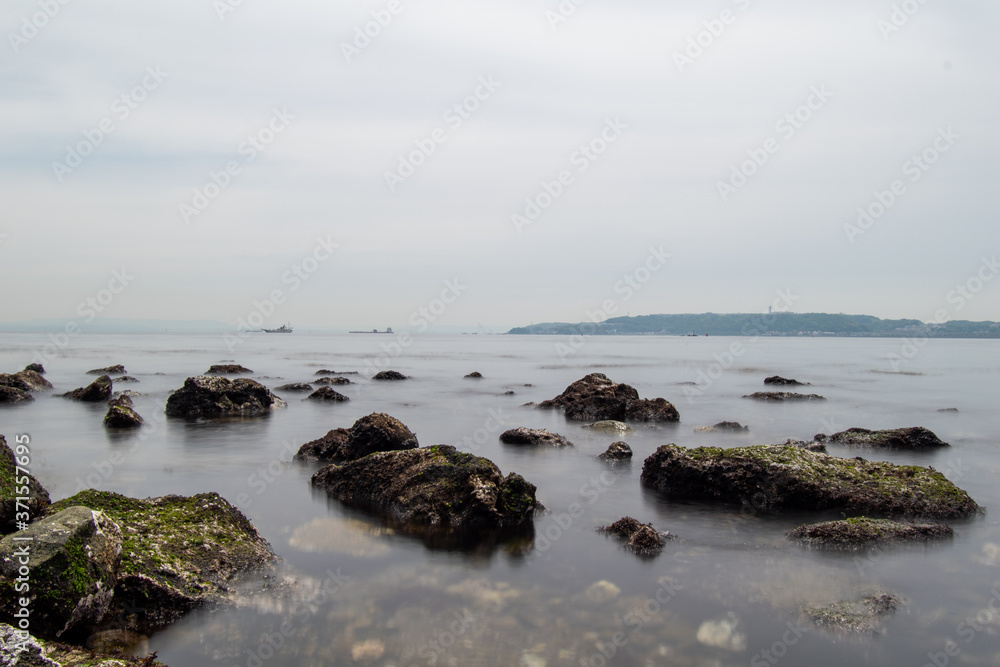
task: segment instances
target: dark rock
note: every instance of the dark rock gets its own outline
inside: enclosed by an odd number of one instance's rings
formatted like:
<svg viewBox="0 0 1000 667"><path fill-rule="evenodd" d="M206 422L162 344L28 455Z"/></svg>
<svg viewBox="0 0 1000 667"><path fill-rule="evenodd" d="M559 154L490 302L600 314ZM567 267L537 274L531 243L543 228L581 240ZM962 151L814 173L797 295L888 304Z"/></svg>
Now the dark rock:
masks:
<svg viewBox="0 0 1000 667"><path fill-rule="evenodd" d="M763 384L767 385L801 386L808 386L811 384L800 382L794 379L788 379L778 376L773 376L765 379Z"/></svg>
<svg viewBox="0 0 1000 667"><path fill-rule="evenodd" d="M51 501L48 492L33 475L20 473L16 469L18 465L16 453L8 445L3 435L0 435L0 534L6 534L17 530L18 512L27 512L27 523L44 513ZM17 500L26 497L27 501L22 501L22 508L17 508ZM27 493L23 492L26 485ZM17 441L13 446L18 447ZM23 515L19 520L24 520ZM23 449L21 455L25 455ZM27 505L26 511L23 505Z"/></svg>
<svg viewBox="0 0 1000 667"><path fill-rule="evenodd" d="M852 428L845 431L828 436L820 434L814 437L816 441L850 446L900 450L926 450L947 447L951 445L942 441L931 431L922 427L910 427L897 429L873 431L861 428Z"/></svg>
<svg viewBox="0 0 1000 667"><path fill-rule="evenodd" d="M792 446L801 448L811 452L822 453L827 453L827 446L823 443L814 441L808 442L800 440L789 439L781 445L785 446Z"/></svg>
<svg viewBox="0 0 1000 667"><path fill-rule="evenodd" d="M943 408L945 409L941 409L937 410L937 412L942 413L959 413L959 409L957 408Z"/></svg>
<svg viewBox="0 0 1000 667"><path fill-rule="evenodd" d="M13 665L20 667L167 667L155 659L155 653L142 658L133 658L122 654L120 650L111 650L110 646L95 646L94 649L74 646L55 640L51 641L29 634L26 638L11 625L0 623L0 665L6 667ZM136 645L134 641L128 643L128 648Z"/></svg>
<svg viewBox="0 0 1000 667"><path fill-rule="evenodd" d="M249 417L267 414L273 408L285 407L285 403L259 383L249 379L241 379L231 380L221 377L197 376L186 380L184 386L169 396L166 406L166 414L171 417L196 418Z"/></svg>
<svg viewBox="0 0 1000 667"><path fill-rule="evenodd" d="M825 397L814 394L801 394L789 392L759 392L742 397L756 400L773 402L796 401L826 401Z"/></svg>
<svg viewBox="0 0 1000 667"><path fill-rule="evenodd" d="M49 382L40 374L34 371L27 369L14 374L0 374L0 386L6 386L24 391L39 391L53 388L53 385Z"/></svg>
<svg viewBox="0 0 1000 667"><path fill-rule="evenodd" d="M953 529L942 523L903 523L890 520L859 517L848 519L800 526L786 533L787 537L815 547L853 550L864 549L879 545L902 542L925 542L938 539L951 539L954 535Z"/></svg>
<svg viewBox="0 0 1000 667"><path fill-rule="evenodd" d="M25 371L32 371L44 375L46 372L42 364L38 363L31 363L24 368Z"/></svg>
<svg viewBox="0 0 1000 667"><path fill-rule="evenodd" d="M118 619L127 619L124 629L146 634L170 624L192 609L212 605L228 605L235 602L238 577L272 565L277 559L268 544L239 510L214 492L189 497L175 496L138 500L112 493L89 490L53 505L49 513L55 513L72 506L84 506L102 512L121 528L122 540L119 571L109 614ZM137 601L141 601L142 614L129 608Z"/></svg>
<svg viewBox="0 0 1000 667"><path fill-rule="evenodd" d="M12 387L0 385L0 404L15 404L35 401L34 397L26 391Z"/></svg>
<svg viewBox="0 0 1000 667"><path fill-rule="evenodd" d="M611 462L630 461L633 456L633 452L630 446L624 442L615 442L609 446L607 450L598 456L599 459Z"/></svg>
<svg viewBox="0 0 1000 667"><path fill-rule="evenodd" d="M137 383L141 382L136 378L128 375L124 375L115 379L114 378L114 382L119 383Z"/></svg>
<svg viewBox="0 0 1000 667"><path fill-rule="evenodd" d="M246 374L253 373L252 370L238 364L216 364L211 366L205 374L208 375Z"/></svg>
<svg viewBox="0 0 1000 667"><path fill-rule="evenodd" d="M509 390L504 393L505 396L511 396L516 395L514 391L513 390Z"/></svg>
<svg viewBox="0 0 1000 667"><path fill-rule="evenodd" d="M723 421L709 427L697 427L694 431L703 433L726 432L744 432L749 431L749 426L744 426L737 422Z"/></svg>
<svg viewBox="0 0 1000 667"><path fill-rule="evenodd" d="M345 402L351 400L347 397L337 392L330 387L324 386L308 396L308 400L327 402Z"/></svg>
<svg viewBox="0 0 1000 667"><path fill-rule="evenodd" d="M133 407L132 395L121 392L113 396L107 403L108 407L113 407L117 406L122 407Z"/></svg>
<svg viewBox="0 0 1000 667"><path fill-rule="evenodd" d="M324 377L316 380L313 384L324 386L336 386L353 384L347 377Z"/></svg>
<svg viewBox="0 0 1000 667"><path fill-rule="evenodd" d="M117 399L122 398L128 398L130 399L143 396L141 393L133 390L123 390L121 391L117 391L113 393L111 401L109 401L109 405Z"/></svg>
<svg viewBox="0 0 1000 667"><path fill-rule="evenodd" d="M312 392L313 388L310 384L302 383L291 383L276 388L275 391L292 392Z"/></svg>
<svg viewBox="0 0 1000 667"><path fill-rule="evenodd" d="M481 379L484 377L480 372L476 371L464 376L467 379Z"/></svg>
<svg viewBox="0 0 1000 667"><path fill-rule="evenodd" d="M142 417L133 409L131 398L124 395L109 401L109 409L104 419L104 425L109 428L118 429L131 429L141 427L144 423Z"/></svg>
<svg viewBox="0 0 1000 667"><path fill-rule="evenodd" d="M973 517L983 511L968 494L951 483L943 474L924 467L839 458L788 445L743 447L731 449L709 448L685 449L672 444L662 446L645 461L640 481L668 499L749 504L761 510L787 509L844 512L850 514L923 517L941 519Z"/></svg>
<svg viewBox="0 0 1000 667"><path fill-rule="evenodd" d="M312 477L312 484L345 504L374 511L383 516L399 531L419 536L431 547L452 548L478 542L497 531L531 527L535 510L541 508L535 497L535 487L513 472L504 478L496 465L487 459L460 452L452 446L441 445L432 447L376 453L341 465L333 464L323 468Z"/></svg>
<svg viewBox="0 0 1000 667"><path fill-rule="evenodd" d="M111 378L107 375L103 375L86 387L76 389L63 395L65 397L84 402L106 402L112 397L113 385Z"/></svg>
<svg viewBox="0 0 1000 667"><path fill-rule="evenodd" d="M665 545L667 536L660 533L648 524L643 524L631 517L624 517L611 525L597 529L598 531L610 535L626 542L626 549L644 557L654 557L660 553Z"/></svg>
<svg viewBox="0 0 1000 667"><path fill-rule="evenodd" d="M674 407L664 399L641 400L636 390L630 385L615 383L602 373L593 373L573 383L561 395L543 402L537 406L544 409L563 408L568 419L582 421L624 420L629 419L637 421L661 421L674 422L679 421L679 415Z"/></svg>
<svg viewBox="0 0 1000 667"><path fill-rule="evenodd" d="M567 440L564 436L541 429L531 429L520 427L503 432L499 438L502 443L510 445L542 446L561 447L572 447L574 444Z"/></svg>
<svg viewBox="0 0 1000 667"><path fill-rule="evenodd" d="M360 375L359 371L339 371L323 369L316 372L315 375Z"/></svg>
<svg viewBox="0 0 1000 667"><path fill-rule="evenodd" d="M871 635L877 632L884 618L891 616L902 602L897 596L882 593L869 595L857 601L843 601L824 606L802 608L802 612L805 617L819 628L836 632Z"/></svg>
<svg viewBox="0 0 1000 667"><path fill-rule="evenodd" d="M323 437L302 445L293 458L297 460L308 461L331 462L343 460L341 451L347 445L350 432L342 427L330 431Z"/></svg>
<svg viewBox="0 0 1000 667"><path fill-rule="evenodd" d="M408 379L406 376L396 371L390 370L388 371L383 371L376 374L372 379L378 381L399 381Z"/></svg>
<svg viewBox="0 0 1000 667"><path fill-rule="evenodd" d="M124 366L120 364L104 368L94 369L87 372L90 375L122 375L126 374L126 370Z"/></svg>

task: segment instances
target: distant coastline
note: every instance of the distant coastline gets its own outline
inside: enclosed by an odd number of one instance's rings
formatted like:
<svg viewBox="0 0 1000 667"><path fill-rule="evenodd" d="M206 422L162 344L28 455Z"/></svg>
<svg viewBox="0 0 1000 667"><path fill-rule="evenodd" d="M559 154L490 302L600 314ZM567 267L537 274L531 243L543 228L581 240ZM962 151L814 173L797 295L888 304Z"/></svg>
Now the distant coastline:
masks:
<svg viewBox="0 0 1000 667"><path fill-rule="evenodd" d="M960 320L928 324L915 319L885 320L873 316L817 313L793 313L782 312L762 314L667 314L612 318L598 323L542 323L508 330L508 335L649 335L672 336L778 336L878 337L897 338L923 337L940 338L1000 338L1000 323L988 321L978 322Z"/></svg>

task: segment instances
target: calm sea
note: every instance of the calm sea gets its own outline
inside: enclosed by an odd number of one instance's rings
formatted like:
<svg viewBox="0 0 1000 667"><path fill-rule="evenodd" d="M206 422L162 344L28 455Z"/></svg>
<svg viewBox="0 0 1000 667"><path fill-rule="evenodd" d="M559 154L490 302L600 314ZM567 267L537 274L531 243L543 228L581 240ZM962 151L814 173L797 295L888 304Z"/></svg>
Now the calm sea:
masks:
<svg viewBox="0 0 1000 667"><path fill-rule="evenodd" d="M470 665L858 665L1000 665L1000 610L1000 483L1000 423L996 402L1000 347L997 341L937 340L911 350L895 339L606 337L585 339L576 347L563 338L472 335L404 338L380 335L251 335L230 351L220 335L79 335L43 360L58 393L89 383L88 369L122 362L141 383L115 387L142 392L134 406L149 424L137 435L110 435L101 424L106 408L40 395L34 403L0 410L0 433L31 435L34 473L58 500L90 487L141 497L216 491L240 507L283 559L274 595L252 598L233 610L198 612L150 639L151 648L171 666ZM939 453L864 453L867 457L935 467L992 512L976 521L954 523L954 541L868 554L835 554L805 550L782 537L795 524L827 518L784 513L765 515L735 507L667 503L639 486L642 461L660 444L732 446L774 443L852 428L928 427L953 446ZM527 477L550 512L537 520L535 542L527 555L506 547L464 552L439 551L387 529L378 520L330 502L308 484L318 466L290 461L298 446L377 410L398 417L416 433L422 445L453 444ZM287 394L288 408L261 419L226 423L190 423L162 417L168 394L223 359L242 363L267 387L310 380L319 368L360 372L353 385L338 388L351 402L319 406ZM521 406L556 396L571 382L594 371L635 386L643 397L666 397L680 409L681 424L642 428L625 438L637 455L632 465L611 470L594 458L617 438L589 431L557 414ZM836 636L798 623L799 607L860 598L870 592L892 592L906 601L875 637ZM678 536L655 561L640 560L594 530L627 514ZM773 373L810 382L826 403L762 404L743 399ZM547 428L567 436L577 447L560 451L511 449L497 442L500 431L518 426ZM18 371L49 343L46 335L3 335L0 339L0 371ZM751 426L747 434L701 434L693 429L729 419ZM371 383L371 372L392 368L412 377L404 383ZM481 381L462 379L473 370L485 375ZM833 448L834 455L855 456L858 452Z"/></svg>

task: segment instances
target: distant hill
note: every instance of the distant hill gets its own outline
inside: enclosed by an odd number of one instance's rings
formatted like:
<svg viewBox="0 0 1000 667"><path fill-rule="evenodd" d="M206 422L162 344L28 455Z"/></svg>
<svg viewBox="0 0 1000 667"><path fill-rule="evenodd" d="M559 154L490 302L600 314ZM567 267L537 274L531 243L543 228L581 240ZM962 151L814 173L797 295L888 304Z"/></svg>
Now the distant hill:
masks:
<svg viewBox="0 0 1000 667"><path fill-rule="evenodd" d="M759 335L782 336L816 335L866 337L908 337L919 335L941 338L1000 338L1000 322L949 321L941 325L928 325L916 319L884 320L873 316L814 313L781 313L769 314L717 314L713 313L668 315L664 314L613 318L600 323L544 323L511 329L507 334L518 335L671 335L752 336Z"/></svg>

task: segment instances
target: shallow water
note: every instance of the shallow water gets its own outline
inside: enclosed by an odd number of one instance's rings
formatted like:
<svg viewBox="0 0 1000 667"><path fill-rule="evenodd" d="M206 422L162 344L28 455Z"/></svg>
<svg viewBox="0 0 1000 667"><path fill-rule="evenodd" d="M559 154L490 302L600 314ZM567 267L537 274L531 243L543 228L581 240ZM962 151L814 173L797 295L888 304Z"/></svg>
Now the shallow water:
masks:
<svg viewBox="0 0 1000 667"><path fill-rule="evenodd" d="M954 447L932 454L861 452L865 457L935 466L991 510L1000 496L1000 427L995 400L1000 351L996 341L935 340L895 369L888 355L901 353L901 341L886 339L775 338L749 339L631 337L591 338L565 359L555 350L561 338L484 336L422 337L398 351L396 336L250 336L231 353L220 336L119 336L83 334L43 362L58 393L89 383L91 368L122 362L140 384L116 386L141 392L134 405L149 423L138 435L109 435L100 423L106 408L38 395L35 403L0 410L0 432L31 434L34 471L56 501L90 486L138 497L217 491L241 508L284 560L280 572L296 583L277 588L291 593L251 599L235 610L196 613L150 639L150 647L169 665L747 665L926 665L947 658L950 664L1000 665L1000 615L987 611L993 589L1000 586L1000 530L993 516L956 524L954 541L867 555L819 553L785 542L784 530L819 517L786 513L759 515L750 508L667 503L638 484L643 460L660 444L732 446L773 443L856 427L926 426ZM537 520L534 546L525 554L513 548L459 552L434 550L312 490L308 479L319 466L290 461L298 446L374 411L388 412L410 426L423 445L451 444L494 460L504 473L516 471L538 486L538 496L551 511ZM283 395L290 405L263 419L222 423L190 423L162 417L167 394L210 365L230 358L248 367L268 387L309 380L319 368L361 371L354 384L336 389L353 399L347 404L315 405L294 394ZM521 406L550 398L590 371L634 385L643 397L663 396L678 405L682 424L638 428L625 438L636 452L633 464L611 469L594 459L617 437L589 431L555 413ZM794 631L798 607L859 598L870 591L889 591L906 601L876 637L844 637L813 629ZM655 561L640 560L594 530L627 514L678 536ZM742 399L772 373L810 381L827 402L766 405ZM518 426L544 427L567 436L576 448L537 452L506 447L496 440L501 431ZM0 338L0 370L22 368L48 340L42 335L6 335ZM693 428L726 420L751 425L748 434L701 434ZM389 367L413 377L404 383L372 383L365 378ZM860 452L834 447L831 454L855 457ZM483 372L483 380L462 379L473 370ZM715 377L700 388L680 384Z"/></svg>

